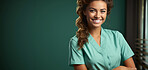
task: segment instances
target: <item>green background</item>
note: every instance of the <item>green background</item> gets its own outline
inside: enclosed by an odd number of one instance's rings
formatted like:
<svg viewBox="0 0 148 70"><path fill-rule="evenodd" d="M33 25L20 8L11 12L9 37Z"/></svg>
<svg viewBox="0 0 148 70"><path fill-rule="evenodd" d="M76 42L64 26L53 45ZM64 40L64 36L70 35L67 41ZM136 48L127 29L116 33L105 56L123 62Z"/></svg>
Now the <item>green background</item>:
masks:
<svg viewBox="0 0 148 70"><path fill-rule="evenodd" d="M78 16L75 12L76 6L76 0L51 0L53 1L47 0L1 0L0 3L0 31L1 29L0 39L1 43L0 44L0 70L73 70L73 68L68 66L68 46L70 38L75 35L76 30L77 32L77 28L75 25L75 21ZM114 7L110 16L110 18L104 25L103 23L104 28L116 29L117 30L121 32L125 35L125 0L114 0Z"/></svg>

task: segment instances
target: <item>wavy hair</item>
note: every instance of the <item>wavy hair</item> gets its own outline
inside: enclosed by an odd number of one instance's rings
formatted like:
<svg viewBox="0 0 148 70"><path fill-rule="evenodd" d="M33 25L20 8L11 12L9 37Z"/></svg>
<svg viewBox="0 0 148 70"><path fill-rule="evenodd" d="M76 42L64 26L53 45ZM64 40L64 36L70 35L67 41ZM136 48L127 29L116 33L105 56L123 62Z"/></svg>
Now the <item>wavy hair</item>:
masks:
<svg viewBox="0 0 148 70"><path fill-rule="evenodd" d="M85 11L87 6L93 1L103 1L107 3L107 15L109 16L110 13L113 6L113 0L77 0L77 5L76 12L79 16L76 20L76 25L78 28L78 32L77 30L76 35L78 39L78 43L79 49L83 48L83 46L87 41L88 43L88 38L89 34L88 30L88 26L86 17L83 13L83 11Z"/></svg>

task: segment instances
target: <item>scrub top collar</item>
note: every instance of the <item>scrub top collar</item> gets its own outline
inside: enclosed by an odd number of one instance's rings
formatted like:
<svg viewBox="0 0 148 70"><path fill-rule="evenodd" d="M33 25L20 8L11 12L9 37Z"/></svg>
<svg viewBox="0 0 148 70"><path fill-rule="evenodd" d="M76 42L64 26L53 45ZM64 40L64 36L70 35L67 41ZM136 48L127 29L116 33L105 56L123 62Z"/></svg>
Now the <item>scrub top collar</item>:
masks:
<svg viewBox="0 0 148 70"><path fill-rule="evenodd" d="M92 45L94 48L95 46L95 50L96 48L99 53L101 51L99 50L105 49L105 42L104 44L105 40L105 32L102 26L101 29L101 37L100 41L101 39L100 43L100 47L98 44L89 32L88 41L88 43Z"/></svg>

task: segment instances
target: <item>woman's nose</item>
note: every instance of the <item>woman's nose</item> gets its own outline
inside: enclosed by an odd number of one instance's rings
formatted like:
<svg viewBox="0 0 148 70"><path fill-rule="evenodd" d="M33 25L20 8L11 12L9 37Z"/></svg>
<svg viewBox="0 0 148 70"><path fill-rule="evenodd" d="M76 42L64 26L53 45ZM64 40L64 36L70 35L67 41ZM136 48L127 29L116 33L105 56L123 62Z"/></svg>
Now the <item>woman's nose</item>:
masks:
<svg viewBox="0 0 148 70"><path fill-rule="evenodd" d="M100 12L96 12L95 17L96 18L100 18L101 17L101 13Z"/></svg>

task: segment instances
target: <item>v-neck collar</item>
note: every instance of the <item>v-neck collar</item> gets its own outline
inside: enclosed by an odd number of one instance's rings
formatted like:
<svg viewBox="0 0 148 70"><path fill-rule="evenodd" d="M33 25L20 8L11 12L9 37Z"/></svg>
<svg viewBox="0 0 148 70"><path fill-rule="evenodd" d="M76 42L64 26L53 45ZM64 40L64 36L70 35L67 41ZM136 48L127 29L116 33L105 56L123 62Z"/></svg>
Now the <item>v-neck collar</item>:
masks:
<svg viewBox="0 0 148 70"><path fill-rule="evenodd" d="M105 33L103 28L101 26L101 33L100 46L99 45L95 40L89 32L89 37L88 38L89 44L91 44L94 48L95 46L95 50L96 48L100 53L100 50L105 48L104 44L105 45L104 41L105 43L104 39L105 37Z"/></svg>

